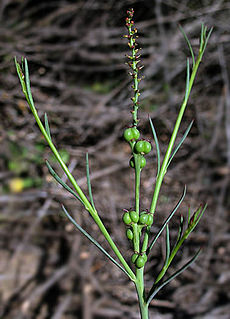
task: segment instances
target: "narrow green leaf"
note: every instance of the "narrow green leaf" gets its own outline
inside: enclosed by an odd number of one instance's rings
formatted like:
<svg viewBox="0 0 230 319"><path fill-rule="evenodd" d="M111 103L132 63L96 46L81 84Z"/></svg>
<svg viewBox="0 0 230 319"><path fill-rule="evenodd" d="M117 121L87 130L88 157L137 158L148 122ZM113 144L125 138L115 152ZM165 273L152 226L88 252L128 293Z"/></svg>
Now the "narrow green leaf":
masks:
<svg viewBox="0 0 230 319"><path fill-rule="evenodd" d="M189 96L189 91L190 75L190 69L189 58L187 58L187 69L186 84L185 99L187 100Z"/></svg>
<svg viewBox="0 0 230 319"><path fill-rule="evenodd" d="M177 244L180 240L182 236L183 233L184 219L182 215L181 217L179 229L178 235L176 243Z"/></svg>
<svg viewBox="0 0 230 319"><path fill-rule="evenodd" d="M154 245L161 234L167 225L170 220L173 216L179 207L183 200L186 194L186 187L185 185L183 193L180 199L170 214L167 218L158 232L155 236L147 250L147 255L149 254Z"/></svg>
<svg viewBox="0 0 230 319"><path fill-rule="evenodd" d="M167 164L166 169L168 168L173 158L181 146L188 135L190 131L193 124L194 120L192 120L185 132L177 146L175 148Z"/></svg>
<svg viewBox="0 0 230 319"><path fill-rule="evenodd" d="M49 171L49 172L59 184L69 192L84 205L83 201L81 199L67 184L62 181L62 180L54 170L47 160L46 159L46 164Z"/></svg>
<svg viewBox="0 0 230 319"><path fill-rule="evenodd" d="M187 228L189 229L189 235L192 232L199 222L203 215L207 207L207 203L202 210L202 208L201 206L199 210L198 208L198 210L195 214L194 218L194 222L193 222L191 227Z"/></svg>
<svg viewBox="0 0 230 319"><path fill-rule="evenodd" d="M204 26L204 43L206 39L207 27L208 26Z"/></svg>
<svg viewBox="0 0 230 319"><path fill-rule="evenodd" d="M207 208L208 204L205 204L204 208L203 209L199 215L198 219L197 217L196 225L195 226L198 224L204 213Z"/></svg>
<svg viewBox="0 0 230 319"><path fill-rule="evenodd" d="M130 277L127 271L111 256L96 240L81 227L69 214L65 208L63 204L62 206L62 210L63 208L64 213L66 216L80 232L90 240L99 250L103 253L118 267L129 277Z"/></svg>
<svg viewBox="0 0 230 319"><path fill-rule="evenodd" d="M184 223L184 219L182 215L181 217L178 233L177 238L172 250L172 252L174 252L176 248L182 237L183 233Z"/></svg>
<svg viewBox="0 0 230 319"><path fill-rule="evenodd" d="M191 259L182 267L176 272L163 282L161 285L157 286L152 285L154 286L151 289L147 298L147 305L149 305L152 300L159 291L166 285L171 281L174 279L189 267L198 257L201 251L202 250L199 250L192 259Z"/></svg>
<svg viewBox="0 0 230 319"><path fill-rule="evenodd" d="M204 25L202 22L201 29L200 44L200 54L203 50L203 46L204 38Z"/></svg>
<svg viewBox="0 0 230 319"><path fill-rule="evenodd" d="M49 126L48 117L46 112L44 115L45 125L45 129L50 139L51 140L52 140Z"/></svg>
<svg viewBox="0 0 230 319"><path fill-rule="evenodd" d="M31 104L32 109L35 110L35 108L32 96L30 85L29 73L27 60L25 57L24 61L25 73L25 80L27 92L29 100Z"/></svg>
<svg viewBox="0 0 230 319"><path fill-rule="evenodd" d="M152 132L154 139L156 147L157 155L157 176L159 175L160 169L161 160L160 159L160 150L157 136L156 131L154 127L153 123L150 117L149 118L150 124L152 131Z"/></svg>
<svg viewBox="0 0 230 319"><path fill-rule="evenodd" d="M205 42L203 48L203 53L201 54L203 54L205 50L210 37L213 30L213 27L212 27L209 32L205 40Z"/></svg>
<svg viewBox="0 0 230 319"><path fill-rule="evenodd" d="M193 50L190 42L186 34L181 25L179 25L180 30L182 33L186 41L190 51L192 58L193 64L193 68L195 65L195 59Z"/></svg>
<svg viewBox="0 0 230 319"><path fill-rule="evenodd" d="M21 67L23 74L25 72L24 67L24 57L22 55L21 60Z"/></svg>
<svg viewBox="0 0 230 319"><path fill-rule="evenodd" d="M170 253L170 235L169 230L169 226L167 223L166 230L166 252L165 265L167 265L169 259Z"/></svg>
<svg viewBox="0 0 230 319"><path fill-rule="evenodd" d="M18 77L20 81L22 88L24 94L28 94L26 92L26 86L24 76L22 69L20 65L17 61L16 56L14 60L15 60L16 72L17 70Z"/></svg>
<svg viewBox="0 0 230 319"><path fill-rule="evenodd" d="M90 177L89 164L88 153L86 153L86 170L87 182L89 194L91 205L93 206L94 210L96 210L93 199L92 191L91 186Z"/></svg>

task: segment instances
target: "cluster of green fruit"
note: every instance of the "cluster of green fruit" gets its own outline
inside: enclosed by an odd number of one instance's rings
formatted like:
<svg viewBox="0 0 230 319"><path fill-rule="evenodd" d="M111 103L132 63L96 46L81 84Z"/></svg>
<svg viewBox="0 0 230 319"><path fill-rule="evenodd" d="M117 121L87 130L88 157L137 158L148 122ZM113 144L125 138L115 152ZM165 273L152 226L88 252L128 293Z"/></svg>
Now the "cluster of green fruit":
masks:
<svg viewBox="0 0 230 319"><path fill-rule="evenodd" d="M146 160L143 155L144 155L148 154L151 150L151 143L145 140L138 140L140 136L140 133L138 129L134 126L135 127L130 127L125 130L124 133L124 139L131 144L131 146L135 154L139 154L140 156L139 160L140 162L140 168L142 169L146 164ZM133 156L130 160L130 166L133 168L135 168L135 160Z"/></svg>
<svg viewBox="0 0 230 319"><path fill-rule="evenodd" d="M131 258L132 263L136 265L136 267L140 269L140 268L144 267L144 266L147 261L147 257L146 253L142 253L134 252L134 253Z"/></svg>
<svg viewBox="0 0 230 319"><path fill-rule="evenodd" d="M145 211L143 211L140 213L140 217L139 214L135 211L128 211L124 213L123 218L123 222L127 225L131 225L135 223L141 226L151 226L153 222L153 215ZM131 239L133 238L128 238Z"/></svg>
<svg viewBox="0 0 230 319"><path fill-rule="evenodd" d="M141 211L140 216L139 215L136 211L126 211L123 216L123 221L125 225L126 225L131 227L126 230L126 235L129 240L133 240L134 236L133 231L133 229L132 229L134 225L137 225L139 229L139 233L141 233L141 229L146 226L151 226L153 223L153 215L145 211ZM134 252L134 253L131 259L134 264L135 264L137 268L142 268L146 262L147 261L147 257L145 253L141 253Z"/></svg>

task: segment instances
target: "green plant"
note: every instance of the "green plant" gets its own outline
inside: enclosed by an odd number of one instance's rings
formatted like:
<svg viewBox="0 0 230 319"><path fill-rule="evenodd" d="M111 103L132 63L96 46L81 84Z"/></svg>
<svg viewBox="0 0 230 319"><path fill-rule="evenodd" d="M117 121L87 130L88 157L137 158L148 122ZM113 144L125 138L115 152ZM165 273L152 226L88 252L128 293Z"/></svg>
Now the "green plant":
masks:
<svg viewBox="0 0 230 319"><path fill-rule="evenodd" d="M157 136L152 120L149 118L155 144L157 156L157 169L156 182L151 204L150 209L140 213L140 193L141 171L144 167L146 163L144 156L151 151L151 146L150 142L140 138L140 133L137 128L138 124L139 88L139 71L142 67L137 66L140 61L136 40L136 35L137 31L134 27L133 16L133 8L127 12L126 25L129 34L124 37L128 38L128 44L131 50L131 55L128 57L131 70L130 74L133 79L133 87L134 95L132 98L133 105L132 116L132 125L124 131L124 139L129 143L132 155L130 162L130 166L134 168L135 176L135 208L131 211L125 211L123 218L123 222L129 227L126 231L127 238L131 241L133 252L131 259L134 269L130 266L109 234L100 217L96 209L93 198L91 187L89 168L88 154L86 154L86 172L89 195L89 200L85 195L68 169L60 154L54 145L52 141L47 115L44 116L44 126L41 121L35 108L31 92L29 74L27 60L22 58L21 66L15 58L16 67L24 95L40 129L53 153L72 185L72 188L65 184L54 170L48 161L45 161L50 173L58 182L78 200L79 200L92 217L117 257L118 261L113 258L104 248L73 219L64 206L62 206L65 215L75 226L86 237L117 266L124 272L135 285L138 297L141 316L142 319L148 319L148 308L151 301L158 292L167 284L193 263L199 255L199 250L190 261L172 275L165 279L164 278L170 265L179 249L184 242L197 225L205 211L206 206L200 206L195 212L192 217L189 210L187 226L182 217L180 224L176 242L171 251L169 228L169 222L181 204L186 194L186 188L177 204L153 238L150 231L154 220L154 216L161 186L170 163L191 129L192 123L188 127L179 143L174 147L181 121L186 108L189 97L198 68L203 56L207 43L212 31L212 28L207 34L207 28L203 24L201 29L200 46L198 56L195 58L190 42L182 29L181 30L188 44L192 58L192 66L190 75L190 60L187 58L187 72L186 85L184 99L182 103L164 159L161 162L160 149ZM164 230L166 231L166 257L162 268L152 285L152 287L147 293L144 283L144 267L147 261L149 255L155 243Z"/></svg>

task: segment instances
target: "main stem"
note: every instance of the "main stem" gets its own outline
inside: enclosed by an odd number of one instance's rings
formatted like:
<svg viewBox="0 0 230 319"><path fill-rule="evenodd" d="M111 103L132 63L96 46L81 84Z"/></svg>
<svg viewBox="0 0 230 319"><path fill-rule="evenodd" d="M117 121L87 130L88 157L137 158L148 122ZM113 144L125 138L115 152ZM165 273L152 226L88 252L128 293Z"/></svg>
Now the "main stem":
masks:
<svg viewBox="0 0 230 319"><path fill-rule="evenodd" d="M138 297L139 306L141 317L141 319L147 319L149 318L148 313L148 306L145 299L144 278L144 267L140 268L140 269L136 267L136 276L135 285ZM139 155L135 154L134 153L135 165L135 209L138 214L140 213L140 175L141 171L140 166L140 159ZM140 250L140 234L138 226L135 223L134 240L134 251L138 252L139 254Z"/></svg>
<svg viewBox="0 0 230 319"><path fill-rule="evenodd" d="M148 311L148 306L145 299L144 282L144 267L140 268L142 269L136 269L136 278L137 278L135 282L136 289L138 297L140 313L141 315L141 319L147 319L149 318Z"/></svg>

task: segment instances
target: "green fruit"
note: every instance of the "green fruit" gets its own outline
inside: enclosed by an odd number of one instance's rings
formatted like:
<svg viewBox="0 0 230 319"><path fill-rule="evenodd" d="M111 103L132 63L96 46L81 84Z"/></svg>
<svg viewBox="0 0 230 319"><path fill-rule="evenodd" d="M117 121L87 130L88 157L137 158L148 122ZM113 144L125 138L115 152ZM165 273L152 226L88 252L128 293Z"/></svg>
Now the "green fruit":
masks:
<svg viewBox="0 0 230 319"><path fill-rule="evenodd" d="M127 213L124 213L123 217L123 221L126 225L130 225L132 222L131 218L129 214L129 212L125 212Z"/></svg>
<svg viewBox="0 0 230 319"><path fill-rule="evenodd" d="M126 234L127 238L130 240L134 239L133 238L133 233L131 229L127 229Z"/></svg>
<svg viewBox="0 0 230 319"><path fill-rule="evenodd" d="M130 217L132 221L132 222L137 223L139 220L139 216L137 212L136 211L133 211L129 212Z"/></svg>
<svg viewBox="0 0 230 319"><path fill-rule="evenodd" d="M127 128L124 132L124 139L128 142L133 141L131 140L136 140L140 137L140 133L136 127L130 127L132 128Z"/></svg>
<svg viewBox="0 0 230 319"><path fill-rule="evenodd" d="M135 164L134 157L132 157L129 162L130 167L135 168Z"/></svg>
<svg viewBox="0 0 230 319"><path fill-rule="evenodd" d="M135 147L136 154L137 153L139 154L144 153L145 145L145 141L141 141L143 140L136 142Z"/></svg>
<svg viewBox="0 0 230 319"><path fill-rule="evenodd" d="M146 141L144 141L144 153L147 154L151 151L151 146L150 142Z"/></svg>
<svg viewBox="0 0 230 319"><path fill-rule="evenodd" d="M148 221L148 214L144 212L143 212L140 217L139 219L139 223L143 225L146 225Z"/></svg>
<svg viewBox="0 0 230 319"><path fill-rule="evenodd" d="M145 167L146 165L146 159L142 156L141 155L140 162L140 167L141 169Z"/></svg>
<svg viewBox="0 0 230 319"><path fill-rule="evenodd" d="M139 130L135 127L133 127L132 130L133 136L133 140L137 140L140 136L140 134Z"/></svg>
<svg viewBox="0 0 230 319"><path fill-rule="evenodd" d="M139 255L136 253L134 253L131 258L132 263L135 264L136 261Z"/></svg>
<svg viewBox="0 0 230 319"><path fill-rule="evenodd" d="M147 256L144 252L144 254L142 254L143 259L144 258L146 264L147 260Z"/></svg>
<svg viewBox="0 0 230 319"><path fill-rule="evenodd" d="M125 130L124 133L124 138L127 142L131 141L133 137L132 130L133 129L129 128Z"/></svg>
<svg viewBox="0 0 230 319"><path fill-rule="evenodd" d="M140 167L141 169L145 167L146 163L146 159L142 156L140 158ZM135 161L133 156L132 158L131 158L129 163L130 167L135 168Z"/></svg>
<svg viewBox="0 0 230 319"><path fill-rule="evenodd" d="M149 213L147 223L145 223L149 226L151 226L153 223L153 216L154 215L150 214Z"/></svg>
<svg viewBox="0 0 230 319"><path fill-rule="evenodd" d="M135 152L139 154L148 154L151 150L151 146L150 142L143 140L136 142L135 147Z"/></svg>
<svg viewBox="0 0 230 319"><path fill-rule="evenodd" d="M144 257L140 255L136 260L135 264L137 268L141 268L145 265L146 261Z"/></svg>

